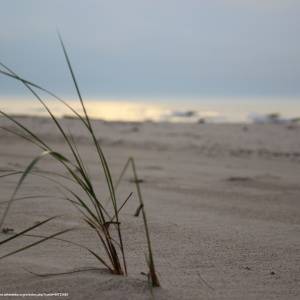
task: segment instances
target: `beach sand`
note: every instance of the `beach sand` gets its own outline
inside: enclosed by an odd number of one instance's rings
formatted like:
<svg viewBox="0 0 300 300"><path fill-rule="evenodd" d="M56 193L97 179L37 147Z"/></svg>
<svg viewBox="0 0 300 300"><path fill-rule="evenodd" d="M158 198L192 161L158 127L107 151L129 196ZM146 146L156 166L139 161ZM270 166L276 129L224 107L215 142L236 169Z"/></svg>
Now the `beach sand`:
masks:
<svg viewBox="0 0 300 300"><path fill-rule="evenodd" d="M102 267L87 251L65 243L52 240L0 261L0 293L69 293L68 299L242 299L300 299L300 127L281 124L200 124L136 123L93 121L94 126L110 165L114 178L120 173L128 157L133 156L136 161L147 213L157 269L162 287L154 290L152 296L145 276L139 274L147 271L144 254L147 250L142 219L132 216L138 204L135 194L121 214L121 219L127 256L129 277L111 275L101 269L49 277L38 277L28 272L47 273L65 272L78 269ZM65 228L78 228L62 237L85 245L97 250L100 246L97 239L80 220L78 212L68 202L57 199L60 192L56 184L36 176L29 176L17 195L47 195L52 197L21 200L13 203L5 225L17 232L34 223L55 215L64 215L35 231L47 235ZM0 130L0 169L24 169L41 150L25 141ZM62 119L63 125L70 128L74 135L99 193L105 199L107 191L91 142L80 122L70 119ZM53 147L68 154L66 146L49 119L24 117L19 119L48 141ZM1 192L0 201L8 201L19 177L0 178ZM132 182L132 173L128 172L118 192L118 199L123 200L135 187ZM1 256L36 239L25 237L0 247ZM46 158L37 166L42 169L65 172L52 159ZM11 126L10 121L0 118L0 126ZM1 233L1 240L9 236ZM5 205L0 205L1 213Z"/></svg>

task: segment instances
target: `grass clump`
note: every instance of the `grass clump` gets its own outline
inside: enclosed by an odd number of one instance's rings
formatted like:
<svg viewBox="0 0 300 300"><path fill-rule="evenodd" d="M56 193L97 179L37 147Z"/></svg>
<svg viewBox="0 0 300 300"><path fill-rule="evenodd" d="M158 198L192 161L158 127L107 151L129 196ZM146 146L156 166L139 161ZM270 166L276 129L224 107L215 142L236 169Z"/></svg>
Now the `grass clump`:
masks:
<svg viewBox="0 0 300 300"><path fill-rule="evenodd" d="M139 206L136 215L142 214L148 248L146 259L149 270L148 275L153 286L160 286L156 273L147 219L136 169L134 159L129 159L116 183L114 184L108 162L98 141L78 86L66 49L62 40L59 35L60 42L83 112L82 116L67 103L53 93L42 87L19 76L9 68L0 62L2 69L0 73L21 82L35 97L47 112L60 133L70 152L70 158L56 150L43 139L12 116L0 110L0 113L15 125L17 129L2 128L20 137L35 145L41 150L41 154L34 158L24 170L13 170L2 176L21 175L10 199L7 203L0 221L0 228L2 230L12 202L29 197L17 198L17 193L28 174L41 176L59 184L64 191L63 199L67 200L79 210L83 220L96 234L100 241L105 254L103 256L84 246L56 237L73 229L66 229L45 237L29 234L32 230L52 220L56 217L51 217L28 228L0 242L0 246L23 235L39 237L39 240L0 257L1 259L27 249L50 239L55 239L67 242L84 248L97 259L100 264L109 270L112 274L127 275L127 266L120 220L120 211L131 197L130 193L123 203L117 203L116 190L128 166L132 166L139 202ZM80 154L74 138L70 132L67 133L46 103L39 95L38 91L46 92L67 107L81 122L87 131L98 158L99 166L103 172L109 192L109 201L112 206L112 212L108 210L95 190L92 179ZM67 171L67 176L52 172L41 171L37 172L35 166L46 157L50 157ZM53 178L53 176L57 178L62 177L73 182L83 192L84 196Z"/></svg>

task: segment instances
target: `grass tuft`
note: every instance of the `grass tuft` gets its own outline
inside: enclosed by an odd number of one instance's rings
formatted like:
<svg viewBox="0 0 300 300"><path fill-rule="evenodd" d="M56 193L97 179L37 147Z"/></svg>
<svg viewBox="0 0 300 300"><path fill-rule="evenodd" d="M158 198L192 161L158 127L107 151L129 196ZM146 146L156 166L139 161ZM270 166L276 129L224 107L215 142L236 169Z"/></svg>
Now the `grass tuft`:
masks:
<svg viewBox="0 0 300 300"><path fill-rule="evenodd" d="M68 201L77 208L87 226L96 233L104 252L104 256L93 250L73 242L56 237L75 229L66 229L47 236L36 235L29 233L36 228L53 220L54 216L25 229L10 237L0 241L1 246L21 236L29 236L39 238L38 240L19 249L13 251L0 257L0 259L10 256L52 239L68 242L85 249L103 266L113 274L122 275L127 275L127 265L120 219L120 212L131 197L131 192L120 205L117 200L116 190L128 167L132 167L139 202L139 206L135 215L139 216L141 212L144 225L148 251L146 262L149 269L148 275L153 287L160 286L156 273L147 218L138 177L134 159L130 157L125 165L117 181L114 183L108 163L97 138L85 106L66 48L60 34L59 38L65 59L81 105L83 116L63 100L48 90L36 84L21 77L3 63L0 64L4 70L0 70L0 74L16 80L23 84L32 94L47 112L61 135L70 152L67 156L56 150L37 134L10 115L0 109L0 113L14 124L16 129L2 128L35 145L41 150L41 154L35 157L24 170L7 170L6 174L0 176L1 177L21 175L9 200L0 204L6 206L0 219L0 230L3 228L11 206L14 201L32 199L37 196L17 197L18 192L28 175L37 175L59 184L64 193L62 199ZM112 211L108 211L100 196L96 192L93 182L79 151L72 133L66 131L46 103L40 96L38 91L45 92L53 97L71 111L87 130L98 158L99 169L104 173L105 179L109 192L108 202L112 203ZM44 157L49 157L66 170L67 176L53 172L36 170L36 166ZM57 178L67 179L80 188L81 194L57 180Z"/></svg>

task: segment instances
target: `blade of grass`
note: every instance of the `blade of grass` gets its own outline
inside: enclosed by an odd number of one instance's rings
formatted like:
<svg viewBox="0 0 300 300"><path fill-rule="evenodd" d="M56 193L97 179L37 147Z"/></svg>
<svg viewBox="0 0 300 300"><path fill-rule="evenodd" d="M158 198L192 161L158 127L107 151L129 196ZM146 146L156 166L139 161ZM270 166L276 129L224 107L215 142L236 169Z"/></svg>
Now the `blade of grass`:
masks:
<svg viewBox="0 0 300 300"><path fill-rule="evenodd" d="M127 202L131 197L133 193L131 192L119 208L118 211L118 215L120 212ZM114 220L115 216L116 215L114 215L111 220L110 222L112 222Z"/></svg>
<svg viewBox="0 0 300 300"><path fill-rule="evenodd" d="M38 144L40 148L46 151L46 150L50 150L50 149L47 144L46 144L35 134L34 133L24 126L14 118L4 112L5 111L0 110L0 114L1 114L14 123L20 128L23 130L33 138L33 140L37 141ZM21 134L15 133L16 135L20 135ZM7 128L5 130L9 131ZM28 138L25 139L29 140Z"/></svg>
<svg viewBox="0 0 300 300"><path fill-rule="evenodd" d="M144 225L146 236L148 246L149 264L149 270L151 277L152 285L159 288L160 284L158 278L156 274L154 261L151 242L146 213L144 208L144 204L143 200L140 186L137 173L134 159L131 156L131 162L133 171L134 179L137 188L138 196L141 207L142 216L143 216Z"/></svg>
<svg viewBox="0 0 300 300"><path fill-rule="evenodd" d="M88 251L88 252L92 251L91 249L85 246L75 242L60 238L54 237L50 238L56 240L63 242L73 245ZM23 236L31 237L42 238L46 238L46 236L34 234L23 234ZM107 263L103 266L107 267L108 265ZM103 259L102 259L103 261L105 260Z"/></svg>
<svg viewBox="0 0 300 300"><path fill-rule="evenodd" d="M112 272L110 273L114 273L114 271L101 257L93 251L89 249L88 251L98 260L104 265Z"/></svg>
<svg viewBox="0 0 300 300"><path fill-rule="evenodd" d="M72 228L70 229L66 229L53 234L44 238L43 238L36 242L34 242L23 247L19 249L13 251L7 254L0 257L0 260L18 253L28 249L32 247L42 243L59 235L61 235L67 232L69 232L73 230Z"/></svg>
<svg viewBox="0 0 300 300"><path fill-rule="evenodd" d="M0 70L0 73L7 76L20 81L25 84L26 82L26 84L36 88L50 95L57 100L63 104L79 118L84 124L87 127L86 121L82 117L74 108L62 99L56 95L52 92L38 85L23 78L19 76L9 68L7 66L0 62L0 65L5 68L8 72L6 72L2 70Z"/></svg>
<svg viewBox="0 0 300 300"><path fill-rule="evenodd" d="M42 195L30 195L32 196L28 196L18 197L13 200L14 202L17 201L25 200L29 199L33 199L48 198L54 198L54 196ZM0 204L1 205L7 204L9 201L9 200L7 201L1 201Z"/></svg>
<svg viewBox="0 0 300 300"><path fill-rule="evenodd" d="M158 278L156 274L154 261L150 236L147 219L146 213L144 208L144 204L143 200L140 186L140 182L138 178L134 160L131 156L126 162L116 182L115 188L117 188L118 187L128 168L130 165L132 168L134 178L134 182L136 186L139 202L140 204L134 216L138 216L141 211L142 213L147 242L148 248L148 253L149 257L147 261L147 264L149 268L149 272L153 286L157 287L161 286L160 285Z"/></svg>
<svg viewBox="0 0 300 300"><path fill-rule="evenodd" d="M19 180L17 185L6 207L0 221L0 229L1 229L6 218L8 212L12 203L13 199L14 199L17 192L21 186L23 182L32 169L39 161L40 160L47 155L48 155L52 152L50 151L44 151L43 153L32 160L32 161L27 167ZM57 153L57 155L61 155L59 154Z"/></svg>
<svg viewBox="0 0 300 300"><path fill-rule="evenodd" d="M56 216L48 218L47 219L36 224L27 228L28 229L23 230L20 232L8 238L1 241L0 240L0 245L1 245L10 241L16 238L17 238L22 235L40 226L58 217L59 216Z"/></svg>
<svg viewBox="0 0 300 300"><path fill-rule="evenodd" d="M67 275L81 272L96 271L103 271L103 269L99 268L92 268L76 269L71 271L67 271L58 273L37 273L29 270L25 268L23 268L24 270L33 275L40 277L50 277L63 275Z"/></svg>

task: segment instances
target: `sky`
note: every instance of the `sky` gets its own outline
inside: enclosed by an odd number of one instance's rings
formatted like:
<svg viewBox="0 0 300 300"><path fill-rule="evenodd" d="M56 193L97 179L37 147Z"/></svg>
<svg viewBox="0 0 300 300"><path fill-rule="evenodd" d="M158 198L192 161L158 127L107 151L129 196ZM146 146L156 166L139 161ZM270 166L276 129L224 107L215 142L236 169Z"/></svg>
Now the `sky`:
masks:
<svg viewBox="0 0 300 300"><path fill-rule="evenodd" d="M66 0L0 0L0 61L6 64L20 75L64 96L73 98L74 90L57 36L58 29L64 40L81 89L84 96L90 99L133 99L137 101L145 99L160 99L166 101L200 101L205 98L240 99L291 99L295 102L300 102L300 0L125 0L83 0L70 1ZM29 95L19 84L7 78L0 76L0 96L25 97Z"/></svg>

